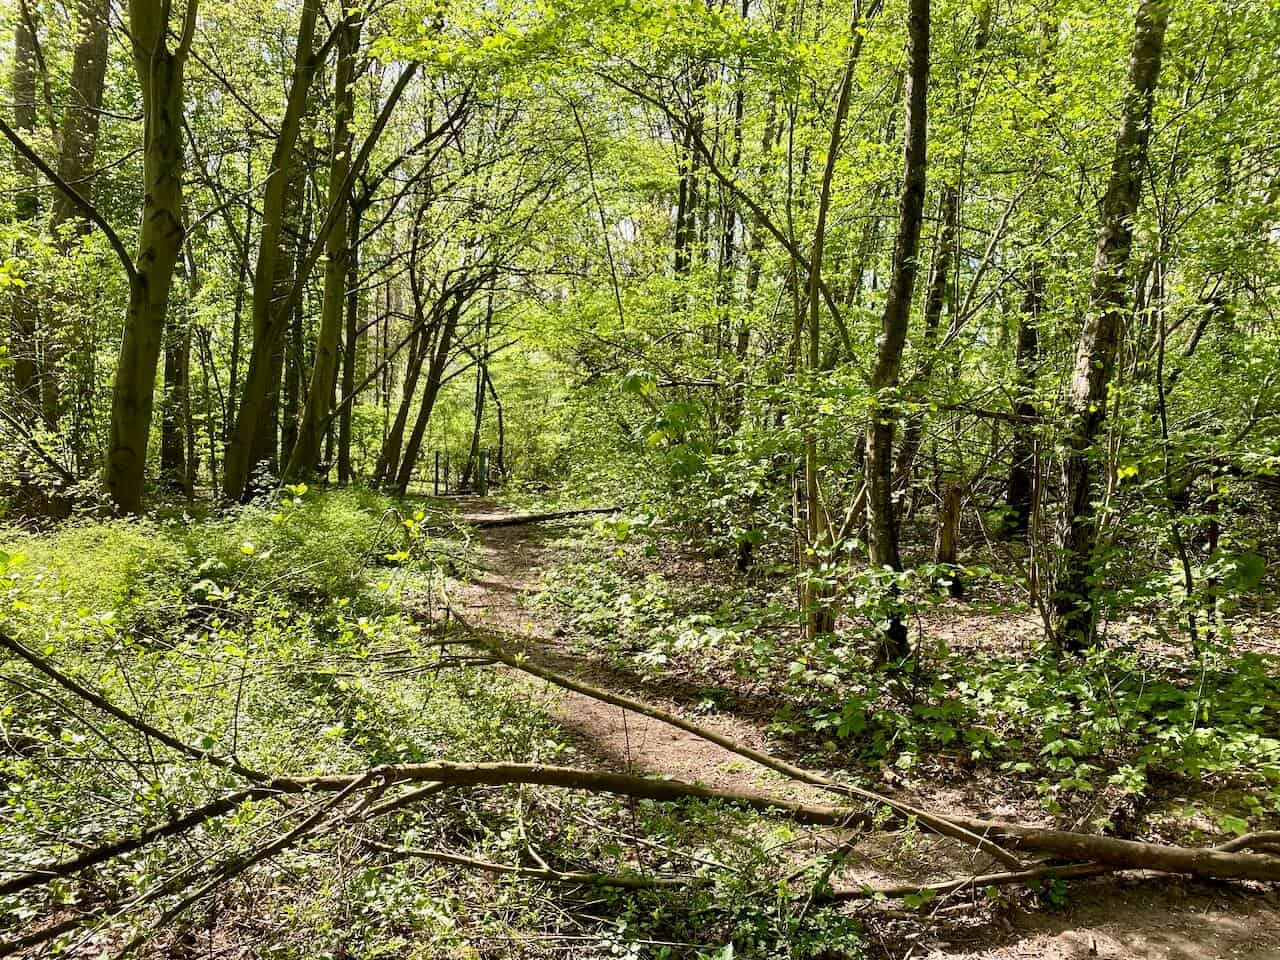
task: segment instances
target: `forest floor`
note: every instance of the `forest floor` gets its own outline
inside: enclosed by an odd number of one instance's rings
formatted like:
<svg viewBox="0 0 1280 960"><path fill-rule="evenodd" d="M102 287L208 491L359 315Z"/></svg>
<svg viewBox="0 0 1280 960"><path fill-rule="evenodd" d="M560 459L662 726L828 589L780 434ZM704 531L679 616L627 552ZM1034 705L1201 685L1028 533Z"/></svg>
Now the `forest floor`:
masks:
<svg viewBox="0 0 1280 960"><path fill-rule="evenodd" d="M1006 894L992 903L976 893L939 898L918 912L863 907L870 950L885 958L1044 958L1048 960L1145 957L1178 960L1248 959L1280 960L1280 889L1133 874L1073 883L1067 905L1050 909L1030 895ZM566 535L566 526L518 525L481 530L477 544L478 564L473 576L453 600L472 622L532 638L529 655L543 665L596 686L638 697L715 729L741 743L786 756L788 748L768 731L771 710L748 697L733 698L709 717L698 707L705 690L683 676L644 677L565 629L554 615L527 602L540 588L542 575L557 561L556 541ZM612 769L698 781L718 787L761 790L793 798L817 798L807 788L760 769L714 745L660 721L530 680L530 695L545 702L579 752ZM908 851L878 833L861 840L841 877L856 883L915 882L927 876L965 876L968 852L945 841L925 838ZM999 778L977 776L940 785L876 786L903 799L944 812L1027 817L1025 798L999 796ZM493 501L471 499L454 504L468 521L510 514ZM971 629L961 620L945 627L953 635ZM983 616L970 627L988 631L994 626Z"/></svg>

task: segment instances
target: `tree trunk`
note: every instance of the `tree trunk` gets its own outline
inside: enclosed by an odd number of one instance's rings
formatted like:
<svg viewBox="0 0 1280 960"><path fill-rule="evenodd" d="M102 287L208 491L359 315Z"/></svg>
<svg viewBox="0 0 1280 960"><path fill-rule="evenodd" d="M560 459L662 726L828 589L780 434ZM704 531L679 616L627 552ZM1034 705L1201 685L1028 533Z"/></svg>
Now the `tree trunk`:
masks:
<svg viewBox="0 0 1280 960"><path fill-rule="evenodd" d="M491 291L487 298L483 337L476 359L477 373L473 401L473 429L462 483L463 488L471 483L480 453L488 369L488 342L493 316L493 295Z"/></svg>
<svg viewBox="0 0 1280 960"><path fill-rule="evenodd" d="M1006 489L1006 515L999 532L1004 537L1026 536L1030 528L1040 478L1035 446L1034 403L1039 354L1039 323L1044 304L1045 282L1045 254L1039 246L1049 231L1049 219L1041 216L1027 263L1024 298L1017 319L1015 342L1014 412L1017 417L1011 431L1010 466ZM1059 25L1057 19L1047 18L1042 23L1041 81L1039 85L1046 99L1052 95L1056 86L1051 70L1051 55L1057 44ZM1032 169L1033 177L1039 177L1039 169Z"/></svg>
<svg viewBox="0 0 1280 960"><path fill-rule="evenodd" d="M397 413L386 434L374 473L374 484L391 484L397 474L405 429L413 403L424 362L427 340L425 334L420 332L410 342L405 372L402 397L397 409Z"/></svg>
<svg viewBox="0 0 1280 960"><path fill-rule="evenodd" d="M915 386L910 392L917 398L922 394L927 395L938 343L938 332L950 285L952 255L954 251L959 199L959 191L952 185L948 185L943 192L940 214L941 227L937 238L924 307L924 332L922 340L922 367ZM924 433L925 416L923 411L914 411L909 416L897 458L896 483L899 490L905 492L910 489L915 465Z"/></svg>
<svg viewBox="0 0 1280 960"><path fill-rule="evenodd" d="M1008 513L1005 531L1008 535L1025 535L1029 528L1037 479L1034 425L1035 409L1034 398L1038 352L1038 323L1043 304L1044 280L1041 265L1034 254L1028 267L1025 297L1018 317L1015 353L1015 398L1014 411L1018 418L1012 427L1011 462L1006 494Z"/></svg>
<svg viewBox="0 0 1280 960"><path fill-rule="evenodd" d="M233 434L224 459L224 497L235 500L243 498L255 458L263 446L259 438L260 419L267 413L272 380L278 380L275 352L280 339L280 327L289 321L274 302L278 291L277 268L293 172L296 145L316 66L312 52L319 0L304 0L301 12L294 66L284 115L273 153L264 193L261 229L253 284L252 327L253 340Z"/></svg>
<svg viewBox="0 0 1280 960"><path fill-rule="evenodd" d="M934 549L934 563L954 566L957 562L958 552L958 543L963 487L960 481L953 478L946 482L938 515ZM958 571L952 570L947 577L950 596L958 598L964 594L964 584Z"/></svg>
<svg viewBox="0 0 1280 960"><path fill-rule="evenodd" d="M927 137L927 93L930 53L930 0L910 0L908 31L908 73L905 90L904 175L890 285L884 309L871 383L873 401L866 433L866 462L869 554L872 566L901 571L897 522L892 502L893 474L893 439L898 415L896 394L918 266L918 251L926 187ZM888 629L882 641L880 656L887 661L904 659L909 653L906 628L899 610L891 610Z"/></svg>
<svg viewBox="0 0 1280 960"><path fill-rule="evenodd" d="M11 339L16 413L22 422L28 425L36 423L39 409L39 381L36 313L34 297L17 296L12 299L12 335ZM20 0L15 16L14 53L12 79L14 128L19 135L29 141L37 122L36 97L37 55L34 14L25 0ZM14 213L20 229L17 247L20 255L25 243L20 231L33 225L38 216L38 200L36 170L33 164L19 153L15 155L14 164L17 186L14 196Z"/></svg>
<svg viewBox="0 0 1280 960"><path fill-rule="evenodd" d="M507 468L505 458L505 420L503 404L497 391L490 372L486 367L486 383L495 408L497 432L496 468L500 484L507 476Z"/></svg>
<svg viewBox="0 0 1280 960"><path fill-rule="evenodd" d="M423 437L439 393L445 369L448 364L454 336L462 309L462 301L460 296L447 311L429 368L421 406L396 476L394 491L402 497L406 493L415 468Z"/></svg>
<svg viewBox="0 0 1280 960"><path fill-rule="evenodd" d="M189 496L193 493L187 457L187 417L189 410L190 327L185 323L179 327L171 324L165 335L164 383L162 405L160 478L166 485Z"/></svg>
<svg viewBox="0 0 1280 960"><path fill-rule="evenodd" d="M854 72L866 32L866 22L861 23L861 4L855 3L851 33L853 37L840 86L820 189L806 294L808 348L805 363L808 374L816 374L821 367L821 274L826 238L826 224L835 169L841 143L843 125L847 115ZM818 588L817 580L825 551L831 547L825 508L820 495L818 443L816 430L811 429L805 435L805 552L807 574L802 595L806 618L806 635L809 640L834 631L835 613L827 590ZM867 21L875 14L879 2L872 2L867 13Z"/></svg>
<svg viewBox="0 0 1280 960"><path fill-rule="evenodd" d="M95 162L107 58L109 5L107 0L77 0L77 40L73 59L68 107L64 113L60 132L61 147L57 170L60 178L83 195L92 198L90 178ZM62 400L59 368L68 348L66 332L52 324L57 312L52 310L44 338L41 398L46 426L56 432L62 415ZM50 229L55 245L66 255L74 239L89 230L88 221L76 217L76 208L68 196L58 190L53 197Z"/></svg>
<svg viewBox="0 0 1280 960"><path fill-rule="evenodd" d="M349 216L350 204L346 195L353 143L351 120L354 103L353 79L360 32L360 21L353 20L339 33L334 88L334 127L330 160L328 209L339 211L327 239L321 321L316 341L314 362L297 441L289 458L286 476L292 479L312 478L319 470L322 444L330 419L329 414L336 385L338 351L346 307L346 286L350 255Z"/></svg>
<svg viewBox="0 0 1280 960"><path fill-rule="evenodd" d="M361 228L361 208L352 210L348 245L349 253L346 289L346 327L341 381L343 405L340 416L337 466L339 486L349 485L354 478L351 453L354 400L352 396L355 388L360 341L360 311L361 301L359 289L359 239Z"/></svg>
<svg viewBox="0 0 1280 960"><path fill-rule="evenodd" d="M131 278L129 304L115 376L105 486L116 511L135 514L141 510L156 374L173 275L184 239L182 216L184 68L195 25L196 0L189 0L178 45L169 50L168 0L130 0L129 15L134 64L142 92L144 135L143 181L144 196L135 269Z"/></svg>
<svg viewBox="0 0 1280 960"><path fill-rule="evenodd" d="M90 196L90 178L94 166L107 61L109 3L105 0L77 0L77 41L73 59L68 105L61 126L61 149L57 168L60 178L83 195ZM88 231L89 224L76 216L76 209L69 197L59 191L54 196L51 217L51 230L61 250L67 250L71 237ZM61 228L74 219L76 228L69 236Z"/></svg>
<svg viewBox="0 0 1280 960"><path fill-rule="evenodd" d="M1108 190L1101 205L1101 227L1097 243L1089 305L1078 343L1074 372L1067 404L1066 454L1061 465L1064 497L1058 541L1059 563L1053 598L1055 642L1062 648L1078 653L1092 644L1097 618L1097 587L1092 581L1097 518L1090 503L1096 453L1093 447L1105 421L1109 389L1117 355L1127 296L1126 277L1146 155L1169 10L1169 0L1140 0Z"/></svg>

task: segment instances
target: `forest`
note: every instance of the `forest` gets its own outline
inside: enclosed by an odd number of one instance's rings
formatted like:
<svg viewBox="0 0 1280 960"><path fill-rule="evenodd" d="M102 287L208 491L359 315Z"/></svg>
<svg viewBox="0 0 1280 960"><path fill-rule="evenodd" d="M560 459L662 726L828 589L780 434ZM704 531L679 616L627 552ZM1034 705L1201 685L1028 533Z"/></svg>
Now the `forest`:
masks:
<svg viewBox="0 0 1280 960"><path fill-rule="evenodd" d="M903 960L910 958L1280 958L1280 130L1280 5L1257 0L0 0L0 958L537 958Z"/></svg>

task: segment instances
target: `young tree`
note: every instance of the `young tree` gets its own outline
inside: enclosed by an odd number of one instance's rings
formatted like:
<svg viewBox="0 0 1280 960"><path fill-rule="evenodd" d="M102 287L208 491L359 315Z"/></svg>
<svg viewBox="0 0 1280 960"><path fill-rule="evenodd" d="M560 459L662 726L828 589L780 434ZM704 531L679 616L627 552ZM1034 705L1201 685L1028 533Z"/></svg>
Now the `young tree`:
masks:
<svg viewBox="0 0 1280 960"><path fill-rule="evenodd" d="M930 66L930 0L910 0L908 24L908 67L905 96L903 181L890 284L881 321L881 329L870 386L874 396L866 431L865 469L867 478L868 548L872 565L898 572L902 567L898 536L898 524L893 505L893 440L898 417L894 393L898 387L918 266L918 251L926 188L927 138L927 90ZM892 612L880 655L886 660L901 660L909 654L906 628L900 613Z"/></svg>
<svg viewBox="0 0 1280 960"><path fill-rule="evenodd" d="M1097 585L1092 581L1097 515L1090 501L1096 461L1095 442L1108 415L1109 393L1128 301L1128 267L1150 136L1153 111L1171 0L1140 0L1109 181L1100 211L1101 225L1097 242L1088 307L1079 338L1067 407L1065 451L1062 461L1063 504L1058 539L1059 558L1053 598L1055 639L1063 649L1080 653L1092 643L1096 623Z"/></svg>

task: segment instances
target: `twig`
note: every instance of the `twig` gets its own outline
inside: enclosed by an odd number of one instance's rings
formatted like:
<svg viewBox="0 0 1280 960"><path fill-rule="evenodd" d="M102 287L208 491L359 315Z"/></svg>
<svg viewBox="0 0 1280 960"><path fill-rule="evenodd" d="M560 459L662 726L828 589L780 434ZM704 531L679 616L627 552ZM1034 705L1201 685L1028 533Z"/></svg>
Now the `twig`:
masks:
<svg viewBox="0 0 1280 960"><path fill-rule="evenodd" d="M49 661L17 640L0 631L0 644L71 692L144 734L155 739L177 751L186 755L232 771L252 781L260 782L269 779L266 775L250 769L235 761L192 746L118 707L101 693L87 688L62 672Z"/></svg>
<svg viewBox="0 0 1280 960"><path fill-rule="evenodd" d="M550 868L536 868L494 863L443 851L400 847L372 840L364 840L367 845L381 851L401 856L452 864L486 872L504 874L554 882L632 889L679 888L711 884L712 879L703 877L647 877L587 872L561 871Z"/></svg>

